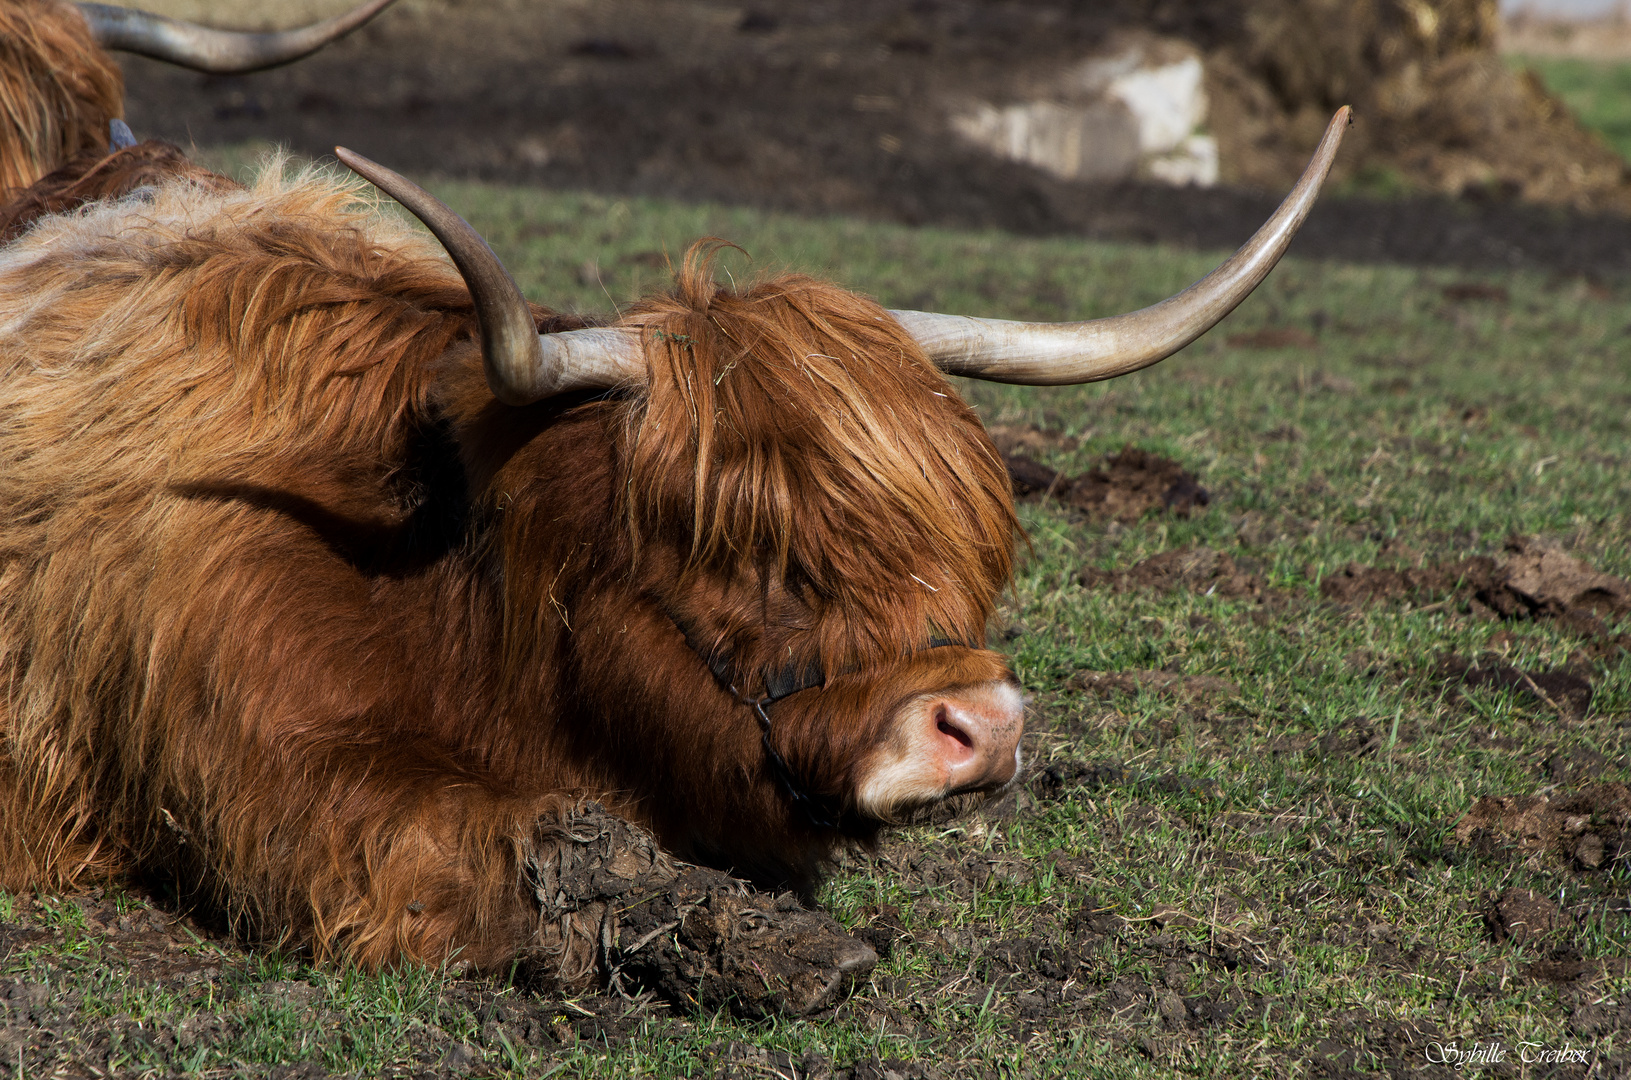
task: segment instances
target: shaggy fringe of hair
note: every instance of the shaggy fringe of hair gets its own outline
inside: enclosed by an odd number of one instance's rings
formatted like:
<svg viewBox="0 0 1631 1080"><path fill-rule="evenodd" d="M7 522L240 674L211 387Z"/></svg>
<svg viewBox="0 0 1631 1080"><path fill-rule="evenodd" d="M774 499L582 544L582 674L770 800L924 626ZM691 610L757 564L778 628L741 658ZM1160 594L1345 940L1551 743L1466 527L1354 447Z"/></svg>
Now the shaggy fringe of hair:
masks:
<svg viewBox="0 0 1631 1080"><path fill-rule="evenodd" d="M109 122L123 114L123 81L119 67L93 40L87 23L74 6L61 0L6 0L0 7L0 203L10 202L19 192L85 150L108 151Z"/></svg>
<svg viewBox="0 0 1631 1080"><path fill-rule="evenodd" d="M798 275L777 276L735 291L714 282L711 264L724 242L706 239L689 249L673 295L643 302L623 320L642 329L651 381L629 401L623 439L629 474L624 511L637 545L642 531L667 534L689 550L694 568L715 568L742 560L813 591L821 609L823 660L833 666L886 662L923 645L929 626L965 641L981 641L997 595L1009 580L1015 529L1008 475L979 422L912 339L876 303L829 283Z"/></svg>

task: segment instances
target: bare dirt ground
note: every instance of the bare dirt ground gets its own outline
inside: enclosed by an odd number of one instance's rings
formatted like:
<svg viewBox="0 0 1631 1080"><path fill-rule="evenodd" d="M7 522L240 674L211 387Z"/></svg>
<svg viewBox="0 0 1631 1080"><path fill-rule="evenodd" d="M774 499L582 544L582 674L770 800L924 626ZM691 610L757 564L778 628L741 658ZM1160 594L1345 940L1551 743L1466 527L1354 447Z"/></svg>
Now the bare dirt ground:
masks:
<svg viewBox="0 0 1631 1080"><path fill-rule="evenodd" d="M389 12L357 35L293 67L244 77L206 78L127 57L129 118L138 135L204 146L264 139L316 156L341 143L404 170L509 182L753 205L808 213L1215 248L1235 247L1268 215L1281 192L1064 182L966 147L946 128L946 101L961 94L997 93L1021 71L1077 57L1108 33L1117 7L974 4L969 2L832 0L785 9L613 0L591 5L553 0L531 4L408 6ZM1580 215L1503 200L1326 198L1293 247L1302 256L1358 261L1534 268L1600 278L1631 274L1631 219Z"/></svg>

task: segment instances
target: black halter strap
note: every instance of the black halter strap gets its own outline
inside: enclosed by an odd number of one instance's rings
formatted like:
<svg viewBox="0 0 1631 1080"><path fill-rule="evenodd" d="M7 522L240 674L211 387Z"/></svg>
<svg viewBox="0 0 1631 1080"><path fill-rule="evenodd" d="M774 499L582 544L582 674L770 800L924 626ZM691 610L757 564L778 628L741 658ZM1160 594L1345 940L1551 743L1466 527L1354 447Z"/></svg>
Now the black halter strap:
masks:
<svg viewBox="0 0 1631 1080"><path fill-rule="evenodd" d="M845 828L847 815L831 799L813 795L806 791L772 743L771 736L772 722L768 710L778 702L799 692L823 686L828 679L819 662L802 667L791 663L764 676L764 694L758 697L747 697L736 687L731 674L732 655L727 651L702 648L685 620L664 608L665 614L681 632L688 646L705 662L717 683L739 701L753 709L762 731L761 741L769 768L791 804L809 824L817 828L852 832L854 828ZM966 644L937 634L930 634L927 649Z"/></svg>

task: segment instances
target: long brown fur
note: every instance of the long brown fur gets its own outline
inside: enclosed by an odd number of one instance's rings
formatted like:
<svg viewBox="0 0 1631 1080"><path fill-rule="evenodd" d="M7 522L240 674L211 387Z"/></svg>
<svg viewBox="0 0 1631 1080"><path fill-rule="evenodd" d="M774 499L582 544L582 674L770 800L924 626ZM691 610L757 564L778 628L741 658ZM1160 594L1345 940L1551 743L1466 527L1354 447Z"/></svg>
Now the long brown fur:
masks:
<svg viewBox="0 0 1631 1080"><path fill-rule="evenodd" d="M520 878L536 820L566 797L589 794L653 830L677 854L808 889L843 836L798 820L766 765L755 718L711 676L685 633L727 650L744 686L787 660L824 662L829 683L778 706L775 745L814 792L842 800L892 709L914 692L1005 677L1004 661L977 646L1010 567L1013 518L1006 476L975 418L877 305L823 282L784 276L735 292L714 285L704 252L692 257L673 296L651 299L626 316L648 341L648 390L507 408L486 391L467 291L437 248L358 201L356 190L310 174L282 181L272 169L251 192L209 191L183 177L150 195L43 218L0 254L0 724L0 886L61 889L114 873L163 874L255 935L278 936L368 965L452 956L501 967L530 939L536 914ZM924 649L931 633L954 635L972 647ZM543 331L582 324L538 309Z"/></svg>
<svg viewBox="0 0 1631 1080"><path fill-rule="evenodd" d="M0 0L0 203L9 203L17 193L86 151L107 152L110 121L123 116L123 78L115 61L96 43L79 9L64 0Z"/></svg>

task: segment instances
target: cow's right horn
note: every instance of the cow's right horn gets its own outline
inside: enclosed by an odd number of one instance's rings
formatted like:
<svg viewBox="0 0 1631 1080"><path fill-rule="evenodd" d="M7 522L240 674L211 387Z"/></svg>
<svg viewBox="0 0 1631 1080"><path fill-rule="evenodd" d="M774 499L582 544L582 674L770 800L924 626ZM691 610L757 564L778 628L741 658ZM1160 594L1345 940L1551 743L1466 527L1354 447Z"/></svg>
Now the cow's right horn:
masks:
<svg viewBox="0 0 1631 1080"><path fill-rule="evenodd" d="M240 74L265 69L300 59L366 23L395 0L370 0L348 12L299 29L270 32L244 32L213 29L146 12L100 3L81 2L76 5L87 20L98 43L108 49L135 53L213 74Z"/></svg>
<svg viewBox="0 0 1631 1080"><path fill-rule="evenodd" d="M512 276L478 232L446 205L404 176L342 147L335 147L337 159L403 205L429 228L449 253L471 292L481 330L484 367L489 388L506 405L525 405L553 395L581 389L603 389L644 378L646 371L637 339L630 330L592 329L540 336L528 306Z"/></svg>

